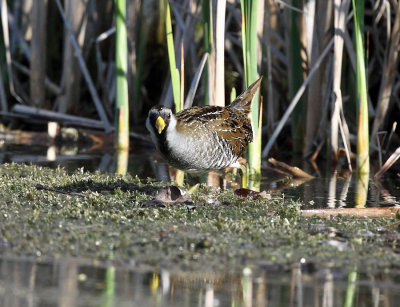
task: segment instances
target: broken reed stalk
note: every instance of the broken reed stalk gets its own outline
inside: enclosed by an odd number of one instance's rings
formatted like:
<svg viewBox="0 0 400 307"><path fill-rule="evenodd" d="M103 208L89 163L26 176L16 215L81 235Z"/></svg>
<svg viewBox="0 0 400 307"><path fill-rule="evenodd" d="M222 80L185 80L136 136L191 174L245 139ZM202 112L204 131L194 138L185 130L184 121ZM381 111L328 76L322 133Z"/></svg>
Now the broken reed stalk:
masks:
<svg viewBox="0 0 400 307"><path fill-rule="evenodd" d="M302 178L306 178L311 179L315 177L313 176L301 169L297 167L291 166L283 162L277 160L273 158L269 158L268 161L268 162L277 167L279 167L287 171L292 175L295 177Z"/></svg>
<svg viewBox="0 0 400 307"><path fill-rule="evenodd" d="M367 78L365 61L364 42L363 35L364 37L364 0L352 0L354 17L354 30L355 40L356 56L357 60L356 67L357 91L358 97L358 121L357 144L357 173L369 173L370 168L369 161L369 141L368 112L367 89Z"/></svg>
<svg viewBox="0 0 400 307"><path fill-rule="evenodd" d="M200 62L193 79L187 95L186 98L184 106L185 109L191 107L193 103L194 98L203 70L205 66L205 63L209 57L209 53L205 53L202 58L201 62ZM206 75L203 77L206 78Z"/></svg>
<svg viewBox="0 0 400 307"><path fill-rule="evenodd" d="M69 24L64 13L60 0L56 0L57 7L61 16L65 27L67 31L73 47L76 55L83 75L87 84L88 88L97 110L99 116L102 121L104 126L104 130L107 132L112 132L112 127L108 119L101 102L98 95L95 87L84 60L75 37Z"/></svg>
<svg viewBox="0 0 400 307"><path fill-rule="evenodd" d="M126 20L126 0L115 0L116 20L116 41L115 45L116 63L116 123L118 134L117 145L118 149L123 149L128 150L129 146L129 109L128 86L127 81L128 59L127 41Z"/></svg>
<svg viewBox="0 0 400 307"><path fill-rule="evenodd" d="M245 77L245 88L249 87L254 82L258 79L257 64L257 47L258 43L257 38L258 0L241 0L242 18L242 42L243 58ZM247 154L248 172L249 177L257 181L261 175L261 152L262 148L261 143L261 133L259 133L259 129L261 126L261 118L259 115L259 89L254 96L251 108L251 120L254 140L248 146Z"/></svg>
<svg viewBox="0 0 400 307"><path fill-rule="evenodd" d="M46 53L43 46L46 46L46 27L47 5L47 1L34 1L32 4L32 10L31 14L32 20L32 31L31 48L30 71L30 100L33 105L39 108L43 107L45 100L45 89Z"/></svg>
<svg viewBox="0 0 400 307"><path fill-rule="evenodd" d="M321 120L322 114L326 114L325 110L328 99L324 97L328 91L323 89L325 89L325 84L330 82L331 76L326 72L331 71L330 65L326 66L331 59L324 61L320 70L316 72L317 77L312 79L307 91L307 96L304 101L306 107L304 114L306 119L305 124L305 143L304 158L313 153L320 130L325 130L326 120ZM305 37L304 41L306 45L304 49L307 51L307 56L302 62L306 61L307 67L312 67L331 36L330 30L333 16L332 1L327 2L326 5L317 5L317 1L306 1L303 8L307 13L303 15L304 22L303 23L305 28L303 32Z"/></svg>
<svg viewBox="0 0 400 307"><path fill-rule="evenodd" d="M6 58L7 70L9 85L9 89L12 96L20 103L24 103L23 99L16 93L14 85L12 69L12 63L10 43L9 30L8 23L9 25L8 18L8 8L7 1L5 0L1 0L1 11L0 9L1 17L2 27L4 46L5 44L5 54ZM7 109L7 105L3 106Z"/></svg>
<svg viewBox="0 0 400 307"><path fill-rule="evenodd" d="M63 91L62 95L59 95L56 100L57 110L62 113L67 113L74 109L76 102L80 101L81 79L81 72L74 49L66 32L65 34L62 55L61 87ZM71 0L64 0L64 8L67 21L75 37L80 50L83 50L85 39L87 32L86 30L89 17L87 13L88 11L88 2ZM44 18L41 15L40 18Z"/></svg>
<svg viewBox="0 0 400 307"><path fill-rule="evenodd" d="M382 76L378 100L378 104L376 110L376 115L374 119L373 124L371 135L371 142L374 143L375 142L377 133L383 122L389 108L389 104L396 75L397 70L396 68L399 62L400 34L400 2L397 2L395 10L395 19L393 24L393 28L391 33L388 46L386 46ZM390 13L388 17L390 25Z"/></svg>
<svg viewBox="0 0 400 307"><path fill-rule="evenodd" d="M333 45L333 37L323 51L315 63L315 64L309 72L307 77L293 98L275 129L267 144L264 148L262 152L262 158L267 157L269 152L286 122L291 114L297 103L298 103L306 88L317 69L319 69L320 65L323 60L327 55L331 49Z"/></svg>
<svg viewBox="0 0 400 307"><path fill-rule="evenodd" d="M215 51L215 99L213 104L217 106L225 106L225 67L224 63L225 49L225 18L226 4L226 0L218 0L214 6L216 6L215 11L215 37L215 45L214 43Z"/></svg>
<svg viewBox="0 0 400 307"><path fill-rule="evenodd" d="M340 114L343 108L342 101L342 95L341 88L343 57L344 34L346 30L346 18L348 9L350 2L349 0L342 1L338 0L334 0L334 29L335 27L334 40L333 73L333 108L334 110L331 119L331 146L333 153L333 158L336 164L338 157L338 130L340 127L341 134L347 157L349 169L352 170L349 152L349 142L345 139L345 135L343 129Z"/></svg>
<svg viewBox="0 0 400 307"><path fill-rule="evenodd" d="M184 49L183 38L181 41L180 47L181 45L180 52L181 58L180 77L180 109L182 110L184 106L183 104L184 102L184 75L185 77L184 69L185 65L184 64L185 60L184 59L185 54L184 53Z"/></svg>
<svg viewBox="0 0 400 307"><path fill-rule="evenodd" d="M211 55L212 35L211 22L210 15L211 17L210 6L210 0L201 0L202 8L202 12L201 12L203 20L203 41L204 51L207 55L209 62L205 68L204 83L205 84L204 89L204 105L208 105L210 100L210 86L209 82L210 78L210 59Z"/></svg>
<svg viewBox="0 0 400 307"><path fill-rule="evenodd" d="M319 209L301 210L301 215L304 217L309 217L316 216L322 218L326 218L336 216L348 216L360 218L394 218L400 214L400 209L395 207L373 207L369 208L348 208L326 209Z"/></svg>

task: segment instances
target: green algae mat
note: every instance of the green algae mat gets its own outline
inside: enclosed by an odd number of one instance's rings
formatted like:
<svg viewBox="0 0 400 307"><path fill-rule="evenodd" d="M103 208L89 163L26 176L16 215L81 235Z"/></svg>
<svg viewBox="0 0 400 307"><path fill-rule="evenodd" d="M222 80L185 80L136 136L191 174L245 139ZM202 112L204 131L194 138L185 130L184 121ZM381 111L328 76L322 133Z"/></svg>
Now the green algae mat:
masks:
<svg viewBox="0 0 400 307"><path fill-rule="evenodd" d="M237 196L231 191L216 191L206 187L201 187L191 195L175 187L168 187L164 184L128 176L85 172L81 169L70 175L65 170L14 164L0 165L0 236L1 256L26 256L41 259L49 259L61 257L75 257L91 260L103 260L112 259L116 261L162 267L190 270L234 270L245 266L258 267L299 263L336 266L347 268L398 270L400 265L399 224L395 218L365 219L338 216L329 218L302 217L300 213L301 204L276 196L254 200ZM170 200L160 201L157 195L163 195Z"/></svg>

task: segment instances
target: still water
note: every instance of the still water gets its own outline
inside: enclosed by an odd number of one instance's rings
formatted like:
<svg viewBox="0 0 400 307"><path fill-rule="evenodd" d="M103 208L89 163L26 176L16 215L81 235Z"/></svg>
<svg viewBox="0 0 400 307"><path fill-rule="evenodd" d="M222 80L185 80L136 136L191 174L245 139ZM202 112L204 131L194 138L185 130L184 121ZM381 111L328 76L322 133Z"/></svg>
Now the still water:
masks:
<svg viewBox="0 0 400 307"><path fill-rule="evenodd" d="M369 306L397 306L400 301L400 274L360 274L355 271L344 274L329 267L322 269L298 265L283 271L277 268L252 270L245 267L242 272L172 272L162 269L157 272L135 267L133 263L129 265L116 263L107 265L99 265L95 263L84 263L74 259L59 259L48 263L26 260L0 259L0 306L30 306L202 306L206 307L221 306Z"/></svg>

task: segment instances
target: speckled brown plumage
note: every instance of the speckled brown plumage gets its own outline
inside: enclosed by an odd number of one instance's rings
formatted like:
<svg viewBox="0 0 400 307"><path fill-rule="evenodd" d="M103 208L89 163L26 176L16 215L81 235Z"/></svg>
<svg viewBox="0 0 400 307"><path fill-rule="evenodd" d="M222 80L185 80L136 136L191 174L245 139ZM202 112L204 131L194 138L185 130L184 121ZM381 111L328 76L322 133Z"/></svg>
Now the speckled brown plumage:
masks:
<svg viewBox="0 0 400 307"><path fill-rule="evenodd" d="M202 107L193 107L182 111L174 115L170 109L164 106L152 108L149 113L146 125L158 150L170 164L180 169L193 171L204 170L222 169L228 167L238 167L237 159L245 154L247 143L253 141L253 134L249 114L253 97L259 86L261 77L244 92L240 95L227 107L210 106Z"/></svg>

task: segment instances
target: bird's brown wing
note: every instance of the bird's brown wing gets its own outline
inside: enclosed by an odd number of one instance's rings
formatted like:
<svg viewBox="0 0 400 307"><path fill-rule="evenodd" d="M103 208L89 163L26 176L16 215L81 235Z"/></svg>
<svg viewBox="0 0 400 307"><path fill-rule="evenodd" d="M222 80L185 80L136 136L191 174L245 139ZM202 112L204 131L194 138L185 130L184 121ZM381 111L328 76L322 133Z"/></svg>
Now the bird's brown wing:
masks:
<svg viewBox="0 0 400 307"><path fill-rule="evenodd" d="M252 130L250 121L246 115L239 111L221 107L211 106L204 107L195 107L184 110L176 114L177 122L177 130L182 133L188 133L196 135L198 133L205 133L215 138L215 141L220 143L225 142L231 149L233 153L237 156L243 155L247 147L247 143L252 141Z"/></svg>

